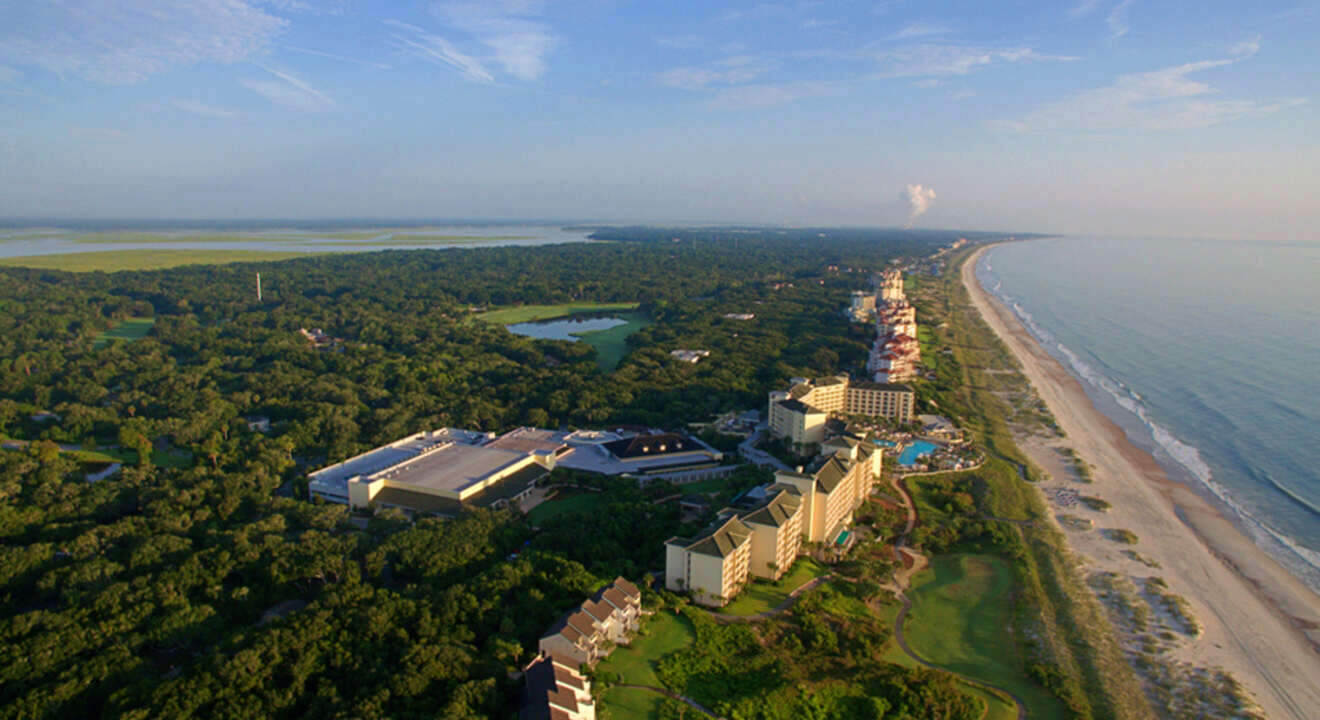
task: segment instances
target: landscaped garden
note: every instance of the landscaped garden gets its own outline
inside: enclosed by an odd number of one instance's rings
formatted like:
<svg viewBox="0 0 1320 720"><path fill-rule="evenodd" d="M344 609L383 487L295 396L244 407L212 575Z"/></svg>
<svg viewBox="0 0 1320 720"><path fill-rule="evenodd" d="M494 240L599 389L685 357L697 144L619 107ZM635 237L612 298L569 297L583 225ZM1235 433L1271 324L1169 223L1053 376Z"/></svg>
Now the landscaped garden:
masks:
<svg viewBox="0 0 1320 720"><path fill-rule="evenodd" d="M750 581L733 601L720 610L723 614L742 616L748 616L768 611L785 601L793 590L813 579L829 572L828 568L808 557L799 557L790 570L778 582Z"/></svg>

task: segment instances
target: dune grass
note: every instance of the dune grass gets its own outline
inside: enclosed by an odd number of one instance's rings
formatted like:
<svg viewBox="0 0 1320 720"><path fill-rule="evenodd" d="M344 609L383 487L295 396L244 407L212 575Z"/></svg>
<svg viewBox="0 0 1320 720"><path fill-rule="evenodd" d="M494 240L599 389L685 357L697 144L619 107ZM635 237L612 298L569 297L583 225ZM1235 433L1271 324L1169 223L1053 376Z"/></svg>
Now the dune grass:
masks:
<svg viewBox="0 0 1320 720"><path fill-rule="evenodd" d="M22 267L73 272L112 272L134 270L155 270L187 265L200 265L276 261L313 256L318 253L242 250L196 250L166 249L158 250L137 249L95 252L56 254L0 258L0 266Z"/></svg>
<svg viewBox="0 0 1320 720"><path fill-rule="evenodd" d="M113 341L124 341L129 342L143 338L149 333L155 323L155 318L131 318L122 321L113 327L97 335L93 342L93 348L98 349L106 346Z"/></svg>
<svg viewBox="0 0 1320 720"><path fill-rule="evenodd" d="M640 304L635 302L610 303L574 302L549 305L526 305L495 309L475 315L477 318L485 322L504 325L553 319L579 313L633 310Z"/></svg>

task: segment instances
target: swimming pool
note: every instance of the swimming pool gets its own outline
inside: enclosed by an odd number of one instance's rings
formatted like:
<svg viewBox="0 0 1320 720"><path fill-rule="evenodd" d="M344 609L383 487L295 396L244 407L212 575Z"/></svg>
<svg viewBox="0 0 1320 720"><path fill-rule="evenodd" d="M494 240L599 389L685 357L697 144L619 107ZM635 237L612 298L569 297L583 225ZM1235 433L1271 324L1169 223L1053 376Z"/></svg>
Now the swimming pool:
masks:
<svg viewBox="0 0 1320 720"><path fill-rule="evenodd" d="M918 457L931 453L938 447L934 444L923 440L917 440L903 450L898 459L898 465L908 467L916 464Z"/></svg>

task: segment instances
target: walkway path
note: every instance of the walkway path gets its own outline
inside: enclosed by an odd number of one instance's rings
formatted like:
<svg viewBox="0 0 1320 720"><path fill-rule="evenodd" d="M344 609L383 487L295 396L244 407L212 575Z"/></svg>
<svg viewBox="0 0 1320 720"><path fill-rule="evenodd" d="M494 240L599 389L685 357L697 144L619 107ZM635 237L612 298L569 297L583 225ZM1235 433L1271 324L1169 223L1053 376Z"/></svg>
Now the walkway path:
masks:
<svg viewBox="0 0 1320 720"><path fill-rule="evenodd" d="M765 431L765 426L758 426L754 432L738 446L739 453L750 462L756 465L770 468L775 470L790 471L790 467L769 453L754 447L760 440Z"/></svg>
<svg viewBox="0 0 1320 720"><path fill-rule="evenodd" d="M685 703L700 712L712 718L717 718L717 720L725 720L720 716L716 715L715 713L701 705L692 699L667 689L653 686L637 684L621 683L614 686L615 687L638 689L650 691Z"/></svg>
<svg viewBox="0 0 1320 720"><path fill-rule="evenodd" d="M909 536L915 527L917 519L915 504L898 477L891 476L890 483L902 498L907 515L904 531L894 544L894 556L901 566L888 586L903 604L895 620L894 633L896 642L901 650L922 666L947 672L971 685L994 691L1011 698L1016 705L1018 720L1024 720L1028 717L1025 704L1014 694L1002 688L979 681L939 666L918 655L907 643L902 629L912 604L906 592L914 575L929 564L927 557L905 546ZM902 556L906 556L914 562L910 568L906 568Z"/></svg>

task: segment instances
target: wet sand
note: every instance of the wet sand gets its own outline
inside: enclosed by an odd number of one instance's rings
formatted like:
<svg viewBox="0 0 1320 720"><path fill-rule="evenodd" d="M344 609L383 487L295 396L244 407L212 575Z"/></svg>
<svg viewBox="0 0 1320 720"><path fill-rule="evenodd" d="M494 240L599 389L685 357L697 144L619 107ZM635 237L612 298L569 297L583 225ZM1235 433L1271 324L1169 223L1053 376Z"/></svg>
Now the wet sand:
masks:
<svg viewBox="0 0 1320 720"><path fill-rule="evenodd" d="M1223 668L1244 684L1269 718L1320 718L1320 598L1258 547L1205 498L1183 483L1172 481L1153 457L1130 442L1121 428L1097 410L1080 384L1055 358L1045 352L1008 309L981 288L973 271L984 247L962 266L962 280L982 316L1023 365L1023 370L1067 436L1061 439L1028 438L1019 443L1028 456L1052 477L1041 485L1048 502L1051 490L1067 488L1102 498L1113 505L1106 513L1075 507L1054 509L1094 520L1096 530L1063 530L1076 553L1091 567L1116 572L1137 579L1157 575L1191 604L1205 632L1173 652L1175 658L1198 666ZM1093 467L1093 484L1074 482L1070 466L1056 450L1069 446ZM1127 529L1136 533L1140 540L1134 547L1114 542L1099 532L1103 529ZM1121 553L1128 548L1161 565L1154 569Z"/></svg>

